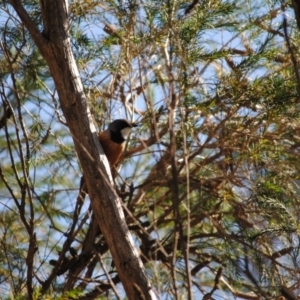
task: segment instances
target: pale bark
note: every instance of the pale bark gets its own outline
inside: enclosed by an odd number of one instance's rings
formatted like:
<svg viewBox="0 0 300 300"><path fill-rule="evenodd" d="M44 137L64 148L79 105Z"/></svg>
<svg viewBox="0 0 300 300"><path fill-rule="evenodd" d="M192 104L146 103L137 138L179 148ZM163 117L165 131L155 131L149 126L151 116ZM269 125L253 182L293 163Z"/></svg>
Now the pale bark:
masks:
<svg viewBox="0 0 300 300"><path fill-rule="evenodd" d="M10 0L11 4L30 33L33 39L46 61L56 85L62 109L74 141L76 151L84 173L95 216L108 245L119 275L129 299L156 299L150 284L126 223L119 198L111 184L109 166L98 140L96 130L91 118L90 112L83 89L78 70L72 53L69 35L68 5L66 0L41 0L41 7L44 26L43 34L39 31L22 5L21 0Z"/></svg>

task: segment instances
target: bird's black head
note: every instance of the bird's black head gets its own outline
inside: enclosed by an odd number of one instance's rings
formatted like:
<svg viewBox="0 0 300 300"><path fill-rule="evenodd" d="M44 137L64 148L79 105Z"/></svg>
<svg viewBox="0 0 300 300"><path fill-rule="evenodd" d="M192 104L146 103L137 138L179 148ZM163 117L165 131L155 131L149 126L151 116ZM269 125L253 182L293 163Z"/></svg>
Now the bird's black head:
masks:
<svg viewBox="0 0 300 300"><path fill-rule="evenodd" d="M108 129L110 130L111 134L111 138L114 142L119 143L123 143L126 139L130 133L133 127L136 127L139 126L135 123L125 119L117 119L110 123Z"/></svg>

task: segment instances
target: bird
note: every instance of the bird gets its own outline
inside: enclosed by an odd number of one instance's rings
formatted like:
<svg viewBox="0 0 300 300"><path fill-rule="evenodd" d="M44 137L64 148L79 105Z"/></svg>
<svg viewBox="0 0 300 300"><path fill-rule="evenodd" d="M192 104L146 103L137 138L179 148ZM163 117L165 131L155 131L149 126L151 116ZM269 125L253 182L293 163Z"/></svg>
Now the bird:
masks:
<svg viewBox="0 0 300 300"><path fill-rule="evenodd" d="M126 141L133 128L138 126L138 124L130 121L126 119L116 119L108 125L108 128L104 131L99 133L98 136L101 145L110 165L112 173L116 173L114 168L118 162L124 150ZM82 203L85 196L88 192L84 176L82 176L80 183L80 196Z"/></svg>
<svg viewBox="0 0 300 300"><path fill-rule="evenodd" d="M118 163L121 156L124 150L126 141L133 128L138 126L138 124L130 121L126 119L116 119L108 125L108 127L105 131L101 132L98 136L100 143L107 158L109 162L111 169Z"/></svg>

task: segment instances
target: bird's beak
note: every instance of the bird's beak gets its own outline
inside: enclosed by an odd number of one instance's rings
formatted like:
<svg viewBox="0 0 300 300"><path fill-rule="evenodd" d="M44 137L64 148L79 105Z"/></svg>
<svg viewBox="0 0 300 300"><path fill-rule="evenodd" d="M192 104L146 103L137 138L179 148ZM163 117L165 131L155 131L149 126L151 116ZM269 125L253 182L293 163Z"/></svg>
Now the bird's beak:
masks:
<svg viewBox="0 0 300 300"><path fill-rule="evenodd" d="M136 127L140 125L140 124L133 122L131 123L132 127Z"/></svg>

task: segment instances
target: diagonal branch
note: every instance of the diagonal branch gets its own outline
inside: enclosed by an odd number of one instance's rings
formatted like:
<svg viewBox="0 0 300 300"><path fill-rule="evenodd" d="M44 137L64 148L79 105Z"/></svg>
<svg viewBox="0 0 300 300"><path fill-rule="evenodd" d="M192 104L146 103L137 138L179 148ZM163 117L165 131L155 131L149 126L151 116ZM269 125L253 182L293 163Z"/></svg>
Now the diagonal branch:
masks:
<svg viewBox="0 0 300 300"><path fill-rule="evenodd" d="M110 250L119 275L129 299L140 299L141 295L146 299L157 299L151 288L140 258L125 220L120 201L112 185L109 165L101 147L91 115L71 47L69 34L68 1L56 0L41 0L42 13L45 31L43 35L39 32L25 10L20 0L10 0L11 4L30 33L35 43L44 57L48 65L57 89L62 110L73 138L77 154L83 169L91 201L91 205L97 221L105 238ZM52 283L48 281L41 292L45 293Z"/></svg>

